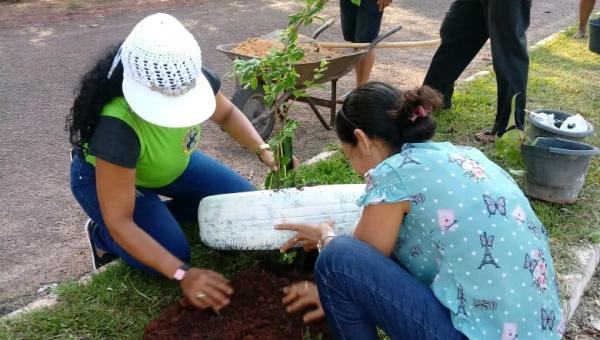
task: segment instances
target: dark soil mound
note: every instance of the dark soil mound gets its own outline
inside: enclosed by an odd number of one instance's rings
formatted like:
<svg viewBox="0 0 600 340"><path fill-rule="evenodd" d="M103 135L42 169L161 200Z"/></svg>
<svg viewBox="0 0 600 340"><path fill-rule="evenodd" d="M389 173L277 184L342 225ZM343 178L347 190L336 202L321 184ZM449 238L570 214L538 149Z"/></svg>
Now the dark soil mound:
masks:
<svg viewBox="0 0 600 340"><path fill-rule="evenodd" d="M282 296L282 288L299 279L298 275L289 275L285 277L279 277L256 266L239 272L232 281L235 291L231 299L231 304L218 315L211 310L202 311L189 306L184 300L165 309L158 318L150 322L146 327L143 338L148 339L262 339L302 339L311 338L315 339L322 333L324 340L331 337L324 320L308 326L304 324L299 313L291 315L286 313L281 302Z"/></svg>

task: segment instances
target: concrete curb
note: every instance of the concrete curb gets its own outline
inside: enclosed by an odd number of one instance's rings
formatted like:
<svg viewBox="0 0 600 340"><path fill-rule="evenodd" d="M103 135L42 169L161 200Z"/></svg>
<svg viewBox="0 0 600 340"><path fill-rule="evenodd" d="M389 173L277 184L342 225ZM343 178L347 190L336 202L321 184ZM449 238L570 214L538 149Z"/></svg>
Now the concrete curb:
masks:
<svg viewBox="0 0 600 340"><path fill-rule="evenodd" d="M305 165L311 165L330 158L338 152L337 150L332 150L334 151L328 151L322 152L311 158L303 163Z"/></svg>
<svg viewBox="0 0 600 340"><path fill-rule="evenodd" d="M44 296L33 301L24 307L18 309L1 317L0 316L0 320L6 320L14 318L25 313L26 313L42 309L43 308L50 308L56 305L60 301L58 296L55 291L52 291L45 296ZM114 261L98 269L86 274L77 281L80 285L86 285L91 281L94 276L119 263L121 261Z"/></svg>
<svg viewBox="0 0 600 340"><path fill-rule="evenodd" d="M596 244L581 248L572 249L580 270L580 271L570 273L563 275L564 290L569 292L568 300L563 305L563 316L567 321L570 321L579 305L589 283L590 283L597 268L600 263L600 244Z"/></svg>
<svg viewBox="0 0 600 340"><path fill-rule="evenodd" d="M53 293L48 294L48 295L33 301L27 305L8 314L2 317L2 319L11 319L25 313L37 310L44 308L50 308L58 303L58 296Z"/></svg>

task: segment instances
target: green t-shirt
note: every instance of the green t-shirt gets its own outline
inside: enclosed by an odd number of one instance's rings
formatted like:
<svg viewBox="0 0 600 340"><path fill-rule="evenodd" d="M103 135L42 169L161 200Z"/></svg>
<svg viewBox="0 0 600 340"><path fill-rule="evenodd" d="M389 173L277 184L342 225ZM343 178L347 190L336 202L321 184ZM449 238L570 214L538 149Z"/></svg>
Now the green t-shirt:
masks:
<svg viewBox="0 0 600 340"><path fill-rule="evenodd" d="M200 125L186 128L167 128L155 125L144 120L130 110L129 106L124 97L118 97L104 107L101 116L115 118L123 122L133 130L139 141L139 155L135 165L136 173L136 185L141 187L154 188L165 186L175 180L187 167L191 153L196 149L200 136ZM102 153L96 152L93 143L85 159L95 166L95 154L105 160L118 163L112 159L119 156L110 156L111 152L105 150L106 156ZM97 130L103 133L104 130Z"/></svg>
<svg viewBox="0 0 600 340"><path fill-rule="evenodd" d="M103 107L100 118L90 142L84 149L85 158L91 164L95 166L97 157L117 165L136 170L136 186L148 188L158 188L170 184L182 174L188 165L191 154L195 151L199 143L201 131L201 125L182 128L169 128L155 125L143 119L132 111L124 97L117 97ZM211 72L203 69L204 74L213 88L213 93L217 93L220 87L220 82L217 76Z"/></svg>
<svg viewBox="0 0 600 340"><path fill-rule="evenodd" d="M351 2L357 6L360 6L361 2L361 0L351 0Z"/></svg>

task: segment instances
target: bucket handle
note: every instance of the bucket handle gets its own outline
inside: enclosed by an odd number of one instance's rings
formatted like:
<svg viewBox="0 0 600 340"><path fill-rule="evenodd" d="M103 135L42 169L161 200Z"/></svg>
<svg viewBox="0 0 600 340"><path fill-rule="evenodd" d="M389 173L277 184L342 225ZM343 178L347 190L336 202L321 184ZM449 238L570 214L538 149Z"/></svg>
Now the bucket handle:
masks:
<svg viewBox="0 0 600 340"><path fill-rule="evenodd" d="M593 149L589 150L571 150L559 148L549 147L548 150L552 153L565 155L586 156L592 156L597 155L600 151L598 148L594 147Z"/></svg>

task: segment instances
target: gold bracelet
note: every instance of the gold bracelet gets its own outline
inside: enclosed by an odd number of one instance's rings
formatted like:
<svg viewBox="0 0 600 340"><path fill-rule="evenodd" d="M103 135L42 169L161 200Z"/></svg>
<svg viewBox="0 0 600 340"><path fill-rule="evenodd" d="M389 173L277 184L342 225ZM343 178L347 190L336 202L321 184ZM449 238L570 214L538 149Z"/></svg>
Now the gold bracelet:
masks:
<svg viewBox="0 0 600 340"><path fill-rule="evenodd" d="M317 246L317 247L319 254L325 247L325 242L330 238L335 238L336 236L334 232L329 232L322 236L322 238L318 241Z"/></svg>
<svg viewBox="0 0 600 340"><path fill-rule="evenodd" d="M256 149L255 151L256 155L260 158L260 153L265 150L270 150L270 145L266 143L262 144L260 144Z"/></svg>

